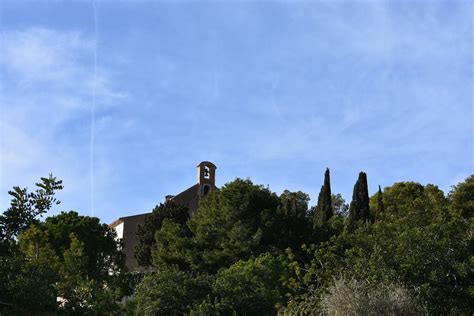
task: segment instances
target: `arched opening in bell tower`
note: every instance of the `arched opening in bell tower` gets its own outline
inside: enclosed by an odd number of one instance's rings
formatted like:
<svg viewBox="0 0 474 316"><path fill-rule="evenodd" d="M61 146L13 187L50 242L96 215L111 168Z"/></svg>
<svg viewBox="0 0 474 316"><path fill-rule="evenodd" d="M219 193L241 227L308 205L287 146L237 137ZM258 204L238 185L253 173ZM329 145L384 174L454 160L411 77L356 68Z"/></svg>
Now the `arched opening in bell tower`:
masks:
<svg viewBox="0 0 474 316"><path fill-rule="evenodd" d="M210 191L211 187L208 185L204 185L203 190L202 196L206 196Z"/></svg>
<svg viewBox="0 0 474 316"><path fill-rule="evenodd" d="M210 170L209 166L204 166L204 167L203 173L204 179L210 179Z"/></svg>

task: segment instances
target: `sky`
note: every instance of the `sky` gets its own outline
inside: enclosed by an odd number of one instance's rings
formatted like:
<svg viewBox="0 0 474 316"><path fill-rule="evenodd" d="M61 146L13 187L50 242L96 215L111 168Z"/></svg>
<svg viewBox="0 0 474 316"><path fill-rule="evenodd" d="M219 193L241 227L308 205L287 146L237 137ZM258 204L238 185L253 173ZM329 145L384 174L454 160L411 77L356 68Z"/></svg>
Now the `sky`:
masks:
<svg viewBox="0 0 474 316"><path fill-rule="evenodd" d="M249 178L279 194L285 189L307 192L315 205L326 167L330 168L332 193L341 193L348 203L359 171L367 171L370 193L399 181L412 181L436 184L447 193L452 186L474 173L473 95L474 7L471 1L89 1L46 1L0 0L0 210L7 210L10 199L7 191L14 186L33 188L38 179L51 173L64 181L65 188L57 196L63 203L47 214L54 215L61 211L74 210L84 215L96 216L108 224L118 217L148 212L168 194L176 194L196 183L196 164L207 159L217 165L217 186L238 178Z"/></svg>

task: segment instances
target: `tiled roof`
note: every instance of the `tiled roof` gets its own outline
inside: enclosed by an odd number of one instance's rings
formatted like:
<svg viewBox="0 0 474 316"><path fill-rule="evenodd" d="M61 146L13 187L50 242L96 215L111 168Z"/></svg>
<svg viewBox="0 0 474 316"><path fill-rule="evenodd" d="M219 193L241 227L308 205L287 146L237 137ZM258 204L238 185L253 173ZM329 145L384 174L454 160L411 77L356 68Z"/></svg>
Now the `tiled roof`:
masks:
<svg viewBox="0 0 474 316"><path fill-rule="evenodd" d="M196 184L192 186L184 191L173 197L172 200L179 204L185 203L193 199L197 196L198 196L199 190L200 185L197 183Z"/></svg>
<svg viewBox="0 0 474 316"><path fill-rule="evenodd" d="M134 217L144 217L152 213L141 213L143 214L139 214L127 216L121 217L116 220L110 224L109 223L109 227L113 228L124 222L124 220L132 219Z"/></svg>

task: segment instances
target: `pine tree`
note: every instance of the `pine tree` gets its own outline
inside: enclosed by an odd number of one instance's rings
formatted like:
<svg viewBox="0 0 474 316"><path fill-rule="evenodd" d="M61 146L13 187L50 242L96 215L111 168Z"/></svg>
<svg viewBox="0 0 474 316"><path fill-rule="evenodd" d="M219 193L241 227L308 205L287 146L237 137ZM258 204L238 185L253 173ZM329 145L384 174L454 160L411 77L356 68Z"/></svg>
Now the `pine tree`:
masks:
<svg viewBox="0 0 474 316"><path fill-rule="evenodd" d="M377 214L381 214L382 213L384 209L383 200L383 194L380 185L378 186L378 190L377 203L378 201L377 208Z"/></svg>
<svg viewBox="0 0 474 316"><path fill-rule="evenodd" d="M354 187L353 195L349 210L349 221L351 225L360 220L365 221L369 219L369 200L367 180L367 176L365 172L360 172L358 179Z"/></svg>
<svg viewBox="0 0 474 316"><path fill-rule="evenodd" d="M145 219L145 223L138 226L137 237L138 242L135 247L135 257L139 265L145 267L152 265L152 250L156 242L155 235L156 231L160 230L165 219L168 219L181 226L184 226L189 217L189 209L185 206L179 205L172 201L168 201L163 204L157 205Z"/></svg>
<svg viewBox="0 0 474 316"><path fill-rule="evenodd" d="M322 185L318 198L318 200L315 215L314 214L313 227L321 225L326 221L330 219L334 214L332 202L331 190L330 183L330 172L327 167L325 174L323 187Z"/></svg>

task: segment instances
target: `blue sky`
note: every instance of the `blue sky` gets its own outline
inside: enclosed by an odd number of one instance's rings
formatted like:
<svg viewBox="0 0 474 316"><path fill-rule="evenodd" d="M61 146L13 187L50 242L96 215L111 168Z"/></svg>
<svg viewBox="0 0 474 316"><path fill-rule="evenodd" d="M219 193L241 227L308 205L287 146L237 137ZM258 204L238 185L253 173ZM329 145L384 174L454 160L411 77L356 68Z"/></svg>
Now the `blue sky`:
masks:
<svg viewBox="0 0 474 316"><path fill-rule="evenodd" d="M10 202L6 191L14 185L33 187L35 180L52 172L64 181L65 188L59 195L63 205L49 214L72 209L86 215L94 215L109 223L117 217L148 211L168 194L175 194L195 183L197 162L208 159L217 165L217 184L221 185L238 177L252 179L278 193L285 189L305 191L315 201L321 185L325 168L330 167L333 193L341 192L348 202L359 171L367 171L371 194L381 185L386 187L397 181L413 181L438 184L446 193L456 183L473 173L473 5L468 1L180 1L16 1L2 0L0 6L0 208L5 210Z"/></svg>

